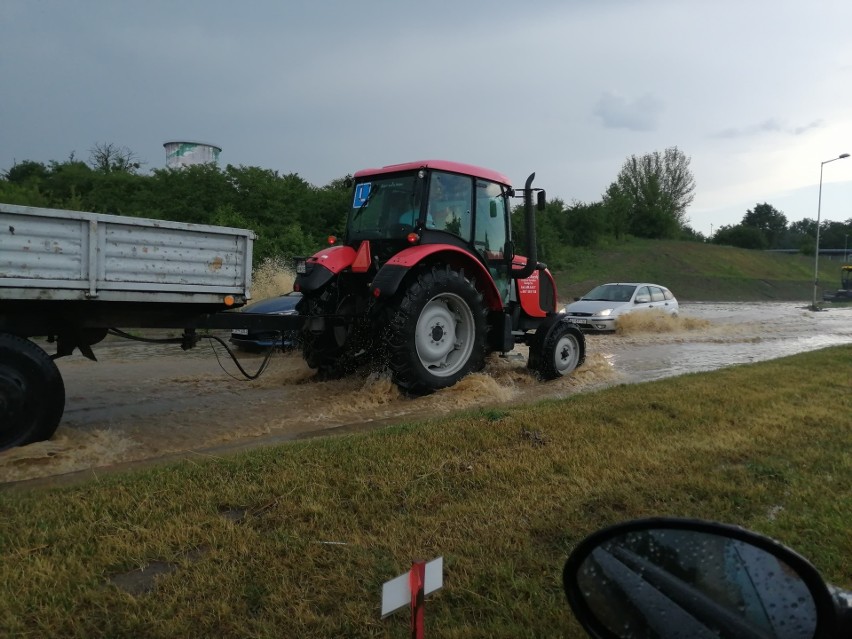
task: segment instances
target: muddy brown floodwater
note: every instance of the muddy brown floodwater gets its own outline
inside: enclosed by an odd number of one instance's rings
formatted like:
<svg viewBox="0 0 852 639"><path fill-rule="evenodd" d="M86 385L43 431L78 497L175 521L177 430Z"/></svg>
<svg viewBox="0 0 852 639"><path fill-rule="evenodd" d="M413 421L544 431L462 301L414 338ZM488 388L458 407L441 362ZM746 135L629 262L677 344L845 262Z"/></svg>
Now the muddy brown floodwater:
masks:
<svg viewBox="0 0 852 639"><path fill-rule="evenodd" d="M267 371L256 381L233 379L219 365L236 377L237 372L224 350L204 342L188 353L173 345L150 345L111 338L95 347L98 363L77 355L56 360L66 384L66 408L62 422L53 439L0 453L0 482L9 482L179 455L201 457L230 449L246 448L299 437L379 426L433 417L472 407L489 407L581 393L620 383L632 383L768 359L852 342L852 308L833 308L816 314L795 303L723 304L683 304L678 319L649 316L624 322L619 334L587 336L587 362L567 378L542 384L527 373L524 349L506 358L492 356L483 372L469 376L454 387L415 400L401 396L387 376L355 377L334 381L318 382L297 354L275 354ZM239 355L246 370L254 371L262 361L259 356Z"/></svg>

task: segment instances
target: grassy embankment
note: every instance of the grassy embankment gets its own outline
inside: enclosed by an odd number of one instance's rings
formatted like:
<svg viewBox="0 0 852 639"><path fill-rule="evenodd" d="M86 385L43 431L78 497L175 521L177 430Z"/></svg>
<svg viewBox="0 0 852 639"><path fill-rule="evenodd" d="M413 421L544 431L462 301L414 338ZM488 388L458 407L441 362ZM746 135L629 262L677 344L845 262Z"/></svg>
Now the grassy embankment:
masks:
<svg viewBox="0 0 852 639"><path fill-rule="evenodd" d="M772 535L809 557L830 581L852 588L852 497L852 396L848 393L852 345L756 364L642 384L622 386L536 405L473 411L438 420L337 437L295 442L230 458L207 458L120 475L112 474L64 488L15 488L0 492L0 635L25 637L408 637L406 612L379 620L381 583L407 570L411 560L444 556L444 588L427 599L427 635L434 637L583 637L569 613L560 588L560 569L570 549L586 534L604 525L639 516L678 515L729 521Z"/></svg>
<svg viewBox="0 0 852 639"><path fill-rule="evenodd" d="M632 239L611 248L592 250L579 249L568 253L574 262L571 267L556 274L560 299L566 301L587 292L597 284L613 281L650 281L669 287L680 301L752 301L799 300L809 303L813 297L814 258L800 254L790 255L689 242ZM820 258L820 302L823 290L835 290L839 285L839 271L841 262L836 259Z"/></svg>

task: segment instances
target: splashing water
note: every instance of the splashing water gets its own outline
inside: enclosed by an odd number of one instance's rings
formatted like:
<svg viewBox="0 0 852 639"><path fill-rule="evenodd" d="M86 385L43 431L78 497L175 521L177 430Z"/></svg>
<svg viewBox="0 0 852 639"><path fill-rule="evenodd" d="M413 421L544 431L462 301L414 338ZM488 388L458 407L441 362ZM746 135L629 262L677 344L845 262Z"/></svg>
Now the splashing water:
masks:
<svg viewBox="0 0 852 639"><path fill-rule="evenodd" d="M619 317L616 322L616 334L620 335L640 333L671 333L683 331L693 331L705 329L711 325L708 320L680 315L672 316L660 310L654 309L645 311L630 313Z"/></svg>
<svg viewBox="0 0 852 639"><path fill-rule="evenodd" d="M252 301L254 302L284 294L292 291L295 280L295 275L290 267L283 258L265 258L260 265L255 268L252 275Z"/></svg>

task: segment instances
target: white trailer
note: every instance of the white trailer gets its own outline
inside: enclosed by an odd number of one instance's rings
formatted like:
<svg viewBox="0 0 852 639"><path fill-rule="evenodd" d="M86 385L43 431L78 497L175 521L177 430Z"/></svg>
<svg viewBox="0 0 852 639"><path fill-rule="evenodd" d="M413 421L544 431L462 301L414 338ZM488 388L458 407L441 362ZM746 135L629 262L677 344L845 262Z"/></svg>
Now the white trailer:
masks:
<svg viewBox="0 0 852 639"><path fill-rule="evenodd" d="M242 306L250 298L253 232L248 230L74 211L28 207L0 203L0 449L50 438L58 425L64 410L64 384L53 359L72 353L75 348L94 360L91 346L104 338L109 329L159 327L185 328L185 348L193 346L196 326L235 326L235 320L248 321L244 314L220 312ZM57 352L52 357L28 338L43 335L56 344ZM225 316L218 324L210 317Z"/></svg>

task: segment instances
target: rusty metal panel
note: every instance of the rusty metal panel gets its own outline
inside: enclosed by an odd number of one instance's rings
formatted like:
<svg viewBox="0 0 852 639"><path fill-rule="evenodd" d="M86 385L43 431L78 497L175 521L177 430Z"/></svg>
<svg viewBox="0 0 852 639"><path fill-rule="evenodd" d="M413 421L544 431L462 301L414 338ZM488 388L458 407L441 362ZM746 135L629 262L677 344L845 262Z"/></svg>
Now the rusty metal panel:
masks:
<svg viewBox="0 0 852 639"><path fill-rule="evenodd" d="M148 301L159 291L172 294L204 294L204 302L209 304L208 294L250 294L253 231L146 219L0 204L0 299L53 299L78 299L69 289L83 292L86 298L109 299L108 291L124 291L121 295L113 294L111 298L133 299L132 291L141 293L138 299Z"/></svg>
<svg viewBox="0 0 852 639"><path fill-rule="evenodd" d="M88 265L88 236L81 231L86 223L76 220L52 220L46 225L44 218L24 215L13 216L0 211L0 277L33 278L76 280L87 277Z"/></svg>

